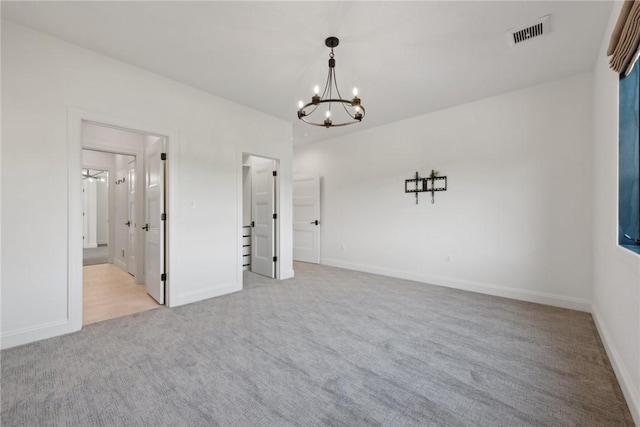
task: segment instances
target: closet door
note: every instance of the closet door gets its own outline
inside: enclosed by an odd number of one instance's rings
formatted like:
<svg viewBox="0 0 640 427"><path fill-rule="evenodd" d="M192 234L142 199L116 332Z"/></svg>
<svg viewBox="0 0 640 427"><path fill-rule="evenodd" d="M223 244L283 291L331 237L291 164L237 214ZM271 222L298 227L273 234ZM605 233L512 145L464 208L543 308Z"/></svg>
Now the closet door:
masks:
<svg viewBox="0 0 640 427"><path fill-rule="evenodd" d="M274 245L275 217L275 180L274 176L275 162L272 160L253 157L251 166L252 174L252 242L251 271L258 274L272 278L275 277Z"/></svg>

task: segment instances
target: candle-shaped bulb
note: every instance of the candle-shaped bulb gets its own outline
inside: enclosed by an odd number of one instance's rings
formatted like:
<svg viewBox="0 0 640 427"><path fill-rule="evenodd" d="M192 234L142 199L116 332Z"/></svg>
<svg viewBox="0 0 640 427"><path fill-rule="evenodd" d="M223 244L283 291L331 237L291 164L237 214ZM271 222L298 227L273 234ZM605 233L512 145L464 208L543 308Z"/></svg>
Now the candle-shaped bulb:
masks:
<svg viewBox="0 0 640 427"><path fill-rule="evenodd" d="M300 100L298 104L299 109L303 108L304 104L302 100Z"/></svg>
<svg viewBox="0 0 640 427"><path fill-rule="evenodd" d="M331 116L331 112L330 111L326 111L326 118L329 118Z"/></svg>
<svg viewBox="0 0 640 427"><path fill-rule="evenodd" d="M314 89L314 94L318 95L319 93L319 86L317 85L315 85L313 91Z"/></svg>
<svg viewBox="0 0 640 427"><path fill-rule="evenodd" d="M360 112L360 106L356 106L355 109L356 112Z"/></svg>
<svg viewBox="0 0 640 427"><path fill-rule="evenodd" d="M353 95L356 96L358 95L358 90L355 86L353 89Z"/></svg>

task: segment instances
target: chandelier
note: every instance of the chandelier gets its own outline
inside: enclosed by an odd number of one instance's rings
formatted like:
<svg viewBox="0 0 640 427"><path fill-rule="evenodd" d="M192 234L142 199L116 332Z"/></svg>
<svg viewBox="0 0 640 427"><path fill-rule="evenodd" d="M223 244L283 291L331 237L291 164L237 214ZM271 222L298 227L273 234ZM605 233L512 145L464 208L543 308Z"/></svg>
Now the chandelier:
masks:
<svg viewBox="0 0 640 427"><path fill-rule="evenodd" d="M331 36L325 40L325 45L331 49L328 62L329 68L327 79L323 92L320 95L319 86L315 86L313 95L310 102L305 104L301 100L298 105L299 109L297 113L299 119L309 124L317 126L322 126L327 128L348 125L361 122L365 115L365 110L362 105L356 88L353 89L353 98L349 100L343 98L339 91L336 79L335 70L335 62L333 48L338 46L339 42L339 38ZM328 108L324 112L324 120L320 122L321 116L317 113L315 119L311 117L322 104ZM342 107L346 113L332 115L332 108L334 108L333 114Z"/></svg>

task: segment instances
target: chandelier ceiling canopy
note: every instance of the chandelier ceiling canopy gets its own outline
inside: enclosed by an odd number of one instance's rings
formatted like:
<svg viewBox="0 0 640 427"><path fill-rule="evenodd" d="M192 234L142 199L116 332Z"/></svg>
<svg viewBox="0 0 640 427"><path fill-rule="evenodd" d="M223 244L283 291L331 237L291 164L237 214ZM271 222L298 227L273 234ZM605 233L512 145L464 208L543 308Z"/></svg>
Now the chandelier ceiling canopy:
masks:
<svg viewBox="0 0 640 427"><path fill-rule="evenodd" d="M335 71L335 67L334 48L338 46L339 42L339 38L331 36L325 40L325 45L331 49L328 63L329 69L324 89L321 94L319 86L315 86L313 95L310 102L305 104L302 100L298 105L298 118L306 123L316 126L322 126L327 128L340 126L344 126L361 122L365 115L365 110L362 105L356 88L353 89L353 98L349 100L342 97L338 88ZM315 113L321 106L327 108L320 108L321 112Z"/></svg>

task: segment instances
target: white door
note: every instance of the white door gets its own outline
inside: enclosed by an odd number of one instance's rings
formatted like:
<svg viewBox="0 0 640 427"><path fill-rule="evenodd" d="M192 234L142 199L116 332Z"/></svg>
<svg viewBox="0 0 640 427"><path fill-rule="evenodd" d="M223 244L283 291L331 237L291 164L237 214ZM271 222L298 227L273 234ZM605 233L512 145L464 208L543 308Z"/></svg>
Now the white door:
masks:
<svg viewBox="0 0 640 427"><path fill-rule="evenodd" d="M136 186L136 180L135 159L128 163L128 219L126 224L128 227L128 247L127 270L131 275L136 276L136 223L135 219L136 207L135 201L136 194L135 190Z"/></svg>
<svg viewBox="0 0 640 427"><path fill-rule="evenodd" d="M143 228L145 232L145 283L147 292L160 304L164 304L164 283L162 279L164 272L164 236L165 230L164 223L161 219L161 215L164 211L164 163L161 159L164 143L164 139L160 138L156 141L148 144L145 151L145 224Z"/></svg>
<svg viewBox="0 0 640 427"><path fill-rule="evenodd" d="M97 248L97 187L95 179L91 178L85 178L83 181L84 209L83 213L84 227L84 233L83 248Z"/></svg>
<svg viewBox="0 0 640 427"><path fill-rule="evenodd" d="M297 175L293 177L293 259L297 261L301 261L319 264L320 260L320 185L319 175Z"/></svg>
<svg viewBox="0 0 640 427"><path fill-rule="evenodd" d="M252 157L251 169L252 173L252 238L251 247L252 251L251 262L251 271L271 278L275 278L274 247L274 233L275 221L273 217L275 212L275 181L273 173L275 169L275 161L266 159Z"/></svg>
<svg viewBox="0 0 640 427"><path fill-rule="evenodd" d="M88 208L87 185L87 181L83 176L83 235L83 249L88 248L87 244L88 244L87 236L88 236Z"/></svg>

